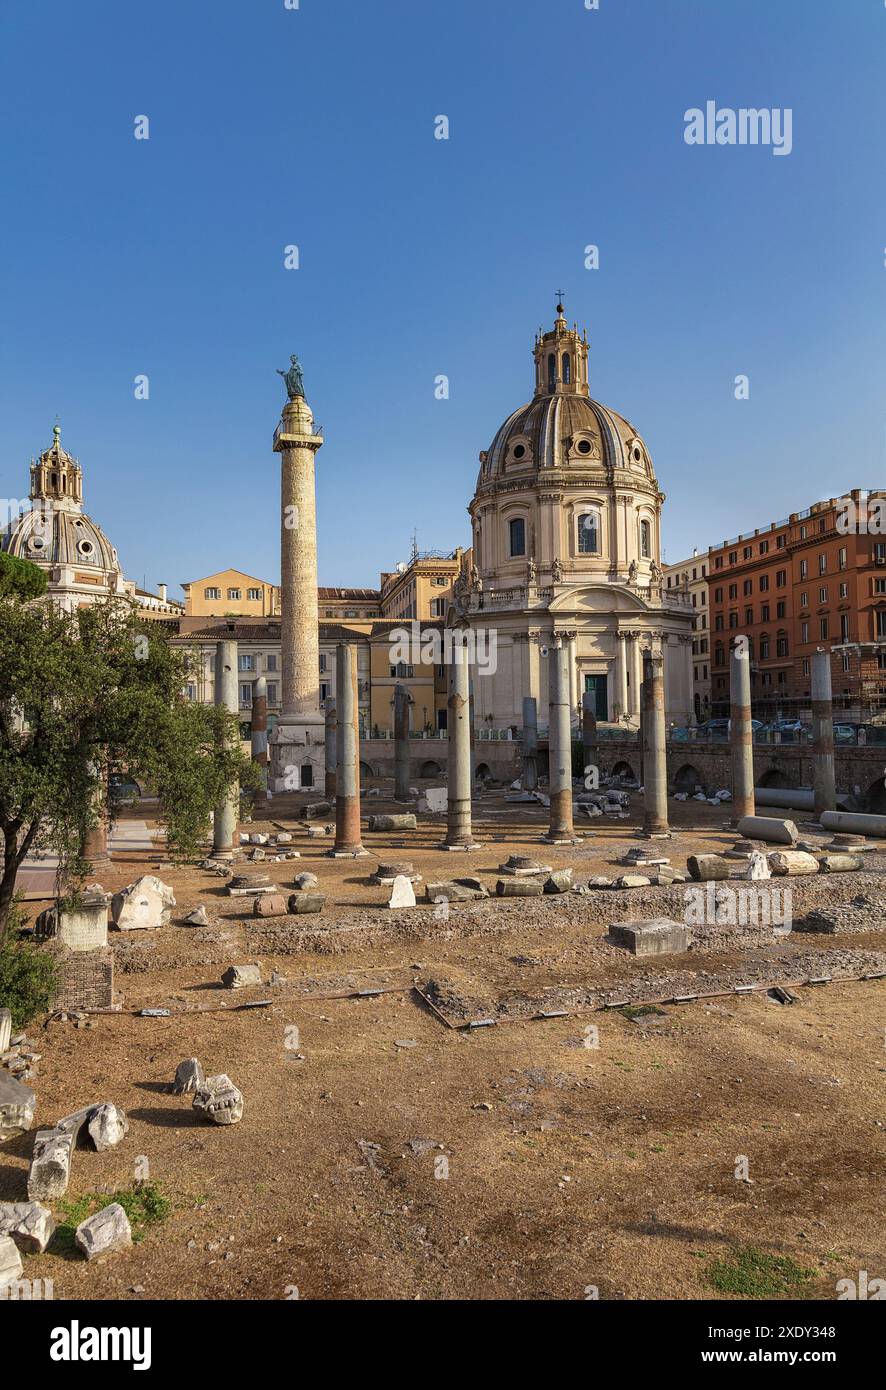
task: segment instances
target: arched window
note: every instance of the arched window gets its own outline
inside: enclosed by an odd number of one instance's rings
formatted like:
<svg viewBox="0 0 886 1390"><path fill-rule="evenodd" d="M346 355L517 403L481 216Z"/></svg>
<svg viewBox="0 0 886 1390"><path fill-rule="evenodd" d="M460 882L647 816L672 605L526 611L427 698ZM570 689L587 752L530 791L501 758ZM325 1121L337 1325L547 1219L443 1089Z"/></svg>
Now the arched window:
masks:
<svg viewBox="0 0 886 1390"><path fill-rule="evenodd" d="M510 521L509 526L510 553L512 557L525 555L525 520L521 518L515 518Z"/></svg>
<svg viewBox="0 0 886 1390"><path fill-rule="evenodd" d="M651 558L652 553L651 544L651 530L649 521L645 519L640 521L640 553L642 558L647 559Z"/></svg>
<svg viewBox="0 0 886 1390"><path fill-rule="evenodd" d="M556 380L556 359L554 354L549 354L548 359L548 385L549 391L554 391Z"/></svg>
<svg viewBox="0 0 886 1390"><path fill-rule="evenodd" d="M562 379L565 384L569 384L571 381L571 361L569 353L564 353L562 359Z"/></svg>
<svg viewBox="0 0 886 1390"><path fill-rule="evenodd" d="M599 538L600 534L599 515L596 511L578 515L578 553L598 554L600 549Z"/></svg>

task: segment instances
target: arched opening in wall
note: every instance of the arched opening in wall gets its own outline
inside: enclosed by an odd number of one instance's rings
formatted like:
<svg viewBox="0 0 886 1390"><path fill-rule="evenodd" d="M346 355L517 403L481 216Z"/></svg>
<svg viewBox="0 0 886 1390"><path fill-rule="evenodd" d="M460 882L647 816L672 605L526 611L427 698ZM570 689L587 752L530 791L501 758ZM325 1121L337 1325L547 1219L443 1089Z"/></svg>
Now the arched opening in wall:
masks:
<svg viewBox="0 0 886 1390"><path fill-rule="evenodd" d="M647 559L651 558L652 553L651 542L651 528L648 520L644 519L640 521L639 533L640 541L640 552L641 558Z"/></svg>
<svg viewBox="0 0 886 1390"><path fill-rule="evenodd" d="M311 764L306 762L302 765L301 772L301 788L313 787L314 783L313 774L313 769Z"/></svg>
<svg viewBox="0 0 886 1390"><path fill-rule="evenodd" d="M886 788L883 777L878 777L867 790L864 799L864 809L867 814L886 815Z"/></svg>
<svg viewBox="0 0 886 1390"><path fill-rule="evenodd" d="M615 778L621 778L627 781L637 781L636 776L631 764L624 760L619 760L613 767L611 776Z"/></svg>
<svg viewBox="0 0 886 1390"><path fill-rule="evenodd" d="M442 767L437 761L431 760L426 760L420 767L419 775L423 778L429 778L441 776L442 771Z"/></svg>
<svg viewBox="0 0 886 1390"><path fill-rule="evenodd" d="M549 354L547 363L548 371L548 387L549 391L553 392L556 381L556 360L554 354Z"/></svg>
<svg viewBox="0 0 886 1390"><path fill-rule="evenodd" d="M368 779L376 776L371 765L362 760L359 762L359 770L361 779Z"/></svg>
<svg viewBox="0 0 886 1390"><path fill-rule="evenodd" d="M694 765L684 764L677 772L673 780L673 787L676 792L685 792L691 794L695 793L696 788L703 785L703 779L699 771Z"/></svg>
<svg viewBox="0 0 886 1390"><path fill-rule="evenodd" d="M571 380L571 359L569 353L564 353L562 359L562 374L564 384L570 384Z"/></svg>
<svg viewBox="0 0 886 1390"><path fill-rule="evenodd" d="M766 770L757 780L757 785L764 788L783 789L791 789L797 787L796 777L792 780L782 769L772 767Z"/></svg>
<svg viewBox="0 0 886 1390"><path fill-rule="evenodd" d="M477 765L474 774L475 780L479 782L492 781L492 773L489 767L486 763L481 763Z"/></svg>

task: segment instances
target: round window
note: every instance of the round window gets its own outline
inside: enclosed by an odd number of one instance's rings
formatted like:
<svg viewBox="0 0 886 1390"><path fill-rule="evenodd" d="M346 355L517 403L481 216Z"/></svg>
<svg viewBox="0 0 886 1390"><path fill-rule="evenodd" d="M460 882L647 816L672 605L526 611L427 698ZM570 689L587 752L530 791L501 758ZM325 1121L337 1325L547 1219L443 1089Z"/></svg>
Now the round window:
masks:
<svg viewBox="0 0 886 1390"><path fill-rule="evenodd" d="M34 536L29 541L29 548L39 551L43 549L45 545L45 541L42 537Z"/></svg>
<svg viewBox="0 0 886 1390"><path fill-rule="evenodd" d="M519 444L513 448L513 457L516 459L520 459L524 457L526 452L525 445Z"/></svg>
<svg viewBox="0 0 886 1390"><path fill-rule="evenodd" d="M87 555L92 554L94 547L92 542L88 540L83 540L78 543L78 549L82 554Z"/></svg>
<svg viewBox="0 0 886 1390"><path fill-rule="evenodd" d="M586 455L590 453L592 447L590 441L583 439L578 442L577 446L578 452Z"/></svg>
<svg viewBox="0 0 886 1390"><path fill-rule="evenodd" d="M638 444L634 444L632 448L632 458L635 463L640 463L642 460L642 452Z"/></svg>

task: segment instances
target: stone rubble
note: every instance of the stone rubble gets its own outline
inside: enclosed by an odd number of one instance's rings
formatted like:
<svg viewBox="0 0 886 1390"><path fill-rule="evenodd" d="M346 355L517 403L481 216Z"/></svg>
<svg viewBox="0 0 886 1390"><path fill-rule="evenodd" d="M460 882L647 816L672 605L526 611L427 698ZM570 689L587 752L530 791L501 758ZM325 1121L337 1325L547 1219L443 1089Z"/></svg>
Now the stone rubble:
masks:
<svg viewBox="0 0 886 1390"><path fill-rule="evenodd" d="M19 1250L25 1253L42 1253L46 1248L56 1227L56 1221L50 1209L35 1201L22 1202L0 1202L0 1237L10 1237L15 1243Z"/></svg>
<svg viewBox="0 0 886 1390"><path fill-rule="evenodd" d="M75 1231L75 1242L88 1261L130 1247L132 1243L132 1235L130 1223L123 1207L115 1201L82 1222Z"/></svg>
<svg viewBox="0 0 886 1390"><path fill-rule="evenodd" d="M188 1058L179 1063L171 1087L171 1094L185 1094L197 1091L204 1083L204 1074L202 1066L197 1058Z"/></svg>
<svg viewBox="0 0 886 1390"><path fill-rule="evenodd" d="M111 906L112 920L118 931L155 929L169 924L176 902L172 889L154 875L145 875L113 896Z"/></svg>
<svg viewBox="0 0 886 1390"><path fill-rule="evenodd" d="M226 1074L219 1074L205 1079L194 1095L193 1107L216 1125L230 1125L238 1123L242 1119L243 1109L243 1095Z"/></svg>

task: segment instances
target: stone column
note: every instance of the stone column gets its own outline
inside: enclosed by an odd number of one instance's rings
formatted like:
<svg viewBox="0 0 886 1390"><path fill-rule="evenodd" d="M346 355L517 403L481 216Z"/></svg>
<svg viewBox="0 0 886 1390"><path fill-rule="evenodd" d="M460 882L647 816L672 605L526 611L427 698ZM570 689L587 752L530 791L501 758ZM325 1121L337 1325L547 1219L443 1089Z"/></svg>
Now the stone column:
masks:
<svg viewBox="0 0 886 1390"><path fill-rule="evenodd" d="M238 650L237 641L222 641L216 645L215 693L215 704L235 715L239 714L237 656ZM234 838L238 818L239 790L235 784L229 791L225 799L216 806L214 815L213 858L227 861L233 856Z"/></svg>
<svg viewBox="0 0 886 1390"><path fill-rule="evenodd" d="M549 775L550 821L548 834L543 838L550 843L571 843L575 841L573 813L571 729L569 702L569 651L567 642L553 640L549 650Z"/></svg>
<svg viewBox="0 0 886 1390"><path fill-rule="evenodd" d="M643 836L665 837L669 835L667 802L666 735L665 721L663 659L661 655L646 651L643 656L642 717L643 776L645 790Z"/></svg>
<svg viewBox="0 0 886 1390"><path fill-rule="evenodd" d="M693 641L692 637L680 639L684 642L685 680L686 725L689 726L694 715L695 705L694 695L695 691L694 676L695 659L692 651Z"/></svg>
<svg viewBox="0 0 886 1390"><path fill-rule="evenodd" d="M334 801L336 797L337 765L337 725L336 704L334 699L328 697L325 704L325 786L324 793L327 799Z"/></svg>
<svg viewBox="0 0 886 1390"><path fill-rule="evenodd" d="M620 720L622 716L629 713L627 672L628 668L628 639L626 634L618 632L616 636L616 654L615 687L613 706L613 714L616 721Z"/></svg>
<svg viewBox="0 0 886 1390"><path fill-rule="evenodd" d="M394 687L394 798L399 801L409 801L410 769L409 738L410 714L410 700L407 688L399 684Z"/></svg>
<svg viewBox="0 0 886 1390"><path fill-rule="evenodd" d="M524 791L535 791L538 785L537 768L538 735L537 730L537 706L535 697L528 696L523 698L522 707L523 731L523 761L522 782Z"/></svg>
<svg viewBox="0 0 886 1390"><path fill-rule="evenodd" d="M448 765L447 832L441 848L454 851L475 849L479 847L473 839L471 824L471 723L469 655L466 643L467 633L460 628L452 631L452 657L449 668L448 719Z"/></svg>
<svg viewBox="0 0 886 1390"><path fill-rule="evenodd" d="M569 683L570 713L570 725L579 725L579 717L578 708L579 704L578 689L578 678L576 654L576 637L574 633L570 633L568 639Z"/></svg>
<svg viewBox="0 0 886 1390"><path fill-rule="evenodd" d="M598 753L597 722L595 708L595 692L587 691L582 694L582 725L583 767L590 765L597 765Z"/></svg>
<svg viewBox="0 0 886 1390"><path fill-rule="evenodd" d="M629 698L630 712L633 719L640 720L642 704L641 688L643 680L643 653L641 647L641 633L635 632L630 635L630 644L629 648L631 667L630 700Z"/></svg>
<svg viewBox="0 0 886 1390"><path fill-rule="evenodd" d="M274 450L281 455L281 656L282 710L271 742L273 790L292 790L292 773L287 780L286 767L296 767L300 786L302 769L305 763L311 766L312 786L322 790L325 762L323 753L324 717L319 706L319 666L315 478L315 456L324 439L314 432L312 412L302 396L287 401L274 440Z"/></svg>
<svg viewBox="0 0 886 1390"><path fill-rule="evenodd" d="M262 781L254 797L254 810L263 812L267 810L268 745L267 724L267 682L265 676L259 676L252 684L251 756L254 763L258 766Z"/></svg>
<svg viewBox="0 0 886 1390"><path fill-rule="evenodd" d="M830 651L816 651L811 658L811 689L813 736L813 775L814 813L817 817L826 811L834 811L836 807L831 667Z"/></svg>
<svg viewBox="0 0 886 1390"><path fill-rule="evenodd" d="M80 850L81 856L89 862L93 872L110 867L111 859L108 844L108 772L106 759L102 757L95 765L95 769L100 775L100 780L95 793L96 824L83 835Z"/></svg>
<svg viewBox="0 0 886 1390"><path fill-rule="evenodd" d="M336 770L336 836L334 849L330 852L333 857L359 857L368 854L361 842L360 811L359 738L359 713L357 683L357 650L355 645L341 643L336 648L337 765Z"/></svg>
<svg viewBox="0 0 886 1390"><path fill-rule="evenodd" d="M733 649L730 655L730 734L732 765L732 819L736 824L744 818L755 815L752 717L749 650L744 645Z"/></svg>

